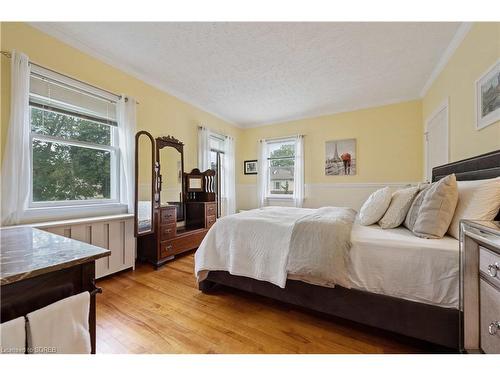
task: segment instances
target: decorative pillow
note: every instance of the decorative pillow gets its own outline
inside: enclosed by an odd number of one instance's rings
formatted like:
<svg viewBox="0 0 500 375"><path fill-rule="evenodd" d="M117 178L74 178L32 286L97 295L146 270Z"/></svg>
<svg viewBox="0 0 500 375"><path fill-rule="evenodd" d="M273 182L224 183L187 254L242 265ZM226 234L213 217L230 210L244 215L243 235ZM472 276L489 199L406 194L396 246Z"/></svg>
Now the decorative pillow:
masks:
<svg viewBox="0 0 500 375"><path fill-rule="evenodd" d="M470 181L457 181L458 191L458 202L448 233L459 240L459 225L461 219L480 220L493 220L500 209L500 177L490 179Z"/></svg>
<svg viewBox="0 0 500 375"><path fill-rule="evenodd" d="M397 191L392 194L392 198L389 207L382 218L379 222L380 226L385 229L391 228L395 228L401 225L405 219L406 216L416 194L418 193L419 187L418 186L402 189Z"/></svg>
<svg viewBox="0 0 500 375"><path fill-rule="evenodd" d="M374 224L380 220L386 211L390 204L392 195L389 187L385 187L376 191L370 195L361 208L359 214L359 223L363 225L370 225Z"/></svg>
<svg viewBox="0 0 500 375"><path fill-rule="evenodd" d="M417 216L417 219L413 228L413 232L416 236L426 238L442 238L446 233L452 220L458 200L458 192L456 178L454 174L447 176L431 186L425 196Z"/></svg>
<svg viewBox="0 0 500 375"><path fill-rule="evenodd" d="M430 184L419 184L419 190L409 209L404 222L405 227L412 231L416 221L420 208L427 193L432 185Z"/></svg>

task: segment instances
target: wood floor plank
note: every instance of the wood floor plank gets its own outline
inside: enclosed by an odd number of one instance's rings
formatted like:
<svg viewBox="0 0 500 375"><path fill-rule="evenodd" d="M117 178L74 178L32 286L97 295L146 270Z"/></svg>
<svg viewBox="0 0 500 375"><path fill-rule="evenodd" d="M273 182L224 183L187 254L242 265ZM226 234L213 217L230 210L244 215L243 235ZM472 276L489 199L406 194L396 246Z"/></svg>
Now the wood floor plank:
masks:
<svg viewBox="0 0 500 375"><path fill-rule="evenodd" d="M207 295L198 291L193 271L193 253L174 260L155 272L150 265L139 264L135 271L125 272L97 281L104 293L97 296L97 353L104 353L400 353L417 353L430 351L425 345L361 325L320 315L262 297L235 290L222 289L215 294Z"/></svg>

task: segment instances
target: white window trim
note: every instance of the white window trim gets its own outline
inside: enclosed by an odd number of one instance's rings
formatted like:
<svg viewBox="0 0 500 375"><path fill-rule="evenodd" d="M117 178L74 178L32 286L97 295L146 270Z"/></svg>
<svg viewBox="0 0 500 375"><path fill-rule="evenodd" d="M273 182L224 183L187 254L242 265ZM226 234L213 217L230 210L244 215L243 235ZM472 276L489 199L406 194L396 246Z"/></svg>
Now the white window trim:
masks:
<svg viewBox="0 0 500 375"><path fill-rule="evenodd" d="M271 174L269 172L270 168L269 161L269 156L270 154L268 149L267 153L268 162L267 167L268 171L267 176L267 181L266 198L269 202L269 200L279 200L284 201L293 200L293 194L271 194L270 185ZM271 144L291 142L295 142L295 138L292 136L290 137L283 137L272 139L266 140L267 148ZM295 163L295 158L294 161Z"/></svg>
<svg viewBox="0 0 500 375"><path fill-rule="evenodd" d="M267 198L267 199L272 200L293 200L293 194L269 194Z"/></svg>
<svg viewBox="0 0 500 375"><path fill-rule="evenodd" d="M44 135L32 132L30 134L30 187L28 208L22 218L32 218L33 216L54 217L60 217L56 215L72 212L77 215L86 212L91 213L104 210L108 208L107 212L114 211L121 211L125 205L120 204L120 151L118 143L118 126L110 126L111 130L111 145L102 145L81 141L71 140L58 137ZM33 202L33 140L48 141L69 145L101 150L110 152L111 158L111 199L105 199L72 200ZM119 97L89 85L84 82L70 78L53 71L32 64L31 72L74 88L88 94L116 102ZM60 214L52 215L48 215L49 212L53 212L55 208ZM31 114L30 116L30 128L31 126Z"/></svg>
<svg viewBox="0 0 500 375"><path fill-rule="evenodd" d="M126 204L118 203L101 203L97 204L77 205L66 206L46 207L29 208L24 211L21 221L21 223L27 223L54 220L73 219L95 216L101 216L119 214L126 214L128 211L128 207Z"/></svg>
<svg viewBox="0 0 500 375"><path fill-rule="evenodd" d="M44 135L31 132L30 137L30 183L29 208L55 207L66 206L101 205L102 204L119 203L120 190L119 177L119 167L120 149L116 146L117 132L117 127L111 127L111 146L106 145L102 145L80 141L70 140L58 137ZM58 143L66 145L82 147L110 152L112 160L110 164L115 166L111 168L111 199L105 199L72 200L54 201L45 201L37 202L33 201L33 141L35 140Z"/></svg>

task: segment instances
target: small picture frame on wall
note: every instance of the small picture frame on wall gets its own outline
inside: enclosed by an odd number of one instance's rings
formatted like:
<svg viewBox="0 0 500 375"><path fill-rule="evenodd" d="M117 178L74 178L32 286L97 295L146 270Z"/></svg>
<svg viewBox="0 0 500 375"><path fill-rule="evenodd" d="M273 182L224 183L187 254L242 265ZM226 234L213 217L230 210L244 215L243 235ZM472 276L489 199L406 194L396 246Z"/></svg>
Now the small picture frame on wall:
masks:
<svg viewBox="0 0 500 375"><path fill-rule="evenodd" d="M248 161L244 161L244 174L247 175L255 175L258 173L257 168L257 160L246 160Z"/></svg>
<svg viewBox="0 0 500 375"><path fill-rule="evenodd" d="M500 120L500 59L495 64L488 69L475 83L476 97L476 130L480 130Z"/></svg>
<svg viewBox="0 0 500 375"><path fill-rule="evenodd" d="M343 139L339 140L326 141L325 145L325 176L353 176L357 174L356 139Z"/></svg>

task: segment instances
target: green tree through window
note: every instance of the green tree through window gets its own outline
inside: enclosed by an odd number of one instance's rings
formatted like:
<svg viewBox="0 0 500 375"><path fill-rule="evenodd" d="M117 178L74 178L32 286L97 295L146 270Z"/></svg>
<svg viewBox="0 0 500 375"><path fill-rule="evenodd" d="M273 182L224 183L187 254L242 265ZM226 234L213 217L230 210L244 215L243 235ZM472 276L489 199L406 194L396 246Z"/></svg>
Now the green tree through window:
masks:
<svg viewBox="0 0 500 375"><path fill-rule="evenodd" d="M31 124L34 137L32 145L33 153L33 202L98 199L111 199L111 152L90 147L71 145L42 138L36 139L37 134L56 138L84 142L96 145L111 145L111 131L110 126L86 120L81 118L39 109L31 107Z"/></svg>
<svg viewBox="0 0 500 375"><path fill-rule="evenodd" d="M295 146L291 144L282 144L279 149L272 151L269 156L270 159L276 159L271 161L271 167L290 167L288 166L294 167Z"/></svg>
<svg viewBox="0 0 500 375"><path fill-rule="evenodd" d="M274 195L293 195L293 182L295 158L295 145L287 141L278 144L274 143L270 145L272 151L270 151L268 159L269 163L269 194Z"/></svg>

